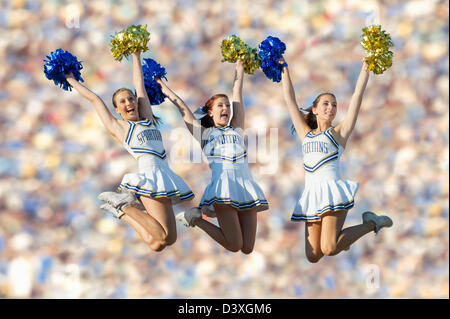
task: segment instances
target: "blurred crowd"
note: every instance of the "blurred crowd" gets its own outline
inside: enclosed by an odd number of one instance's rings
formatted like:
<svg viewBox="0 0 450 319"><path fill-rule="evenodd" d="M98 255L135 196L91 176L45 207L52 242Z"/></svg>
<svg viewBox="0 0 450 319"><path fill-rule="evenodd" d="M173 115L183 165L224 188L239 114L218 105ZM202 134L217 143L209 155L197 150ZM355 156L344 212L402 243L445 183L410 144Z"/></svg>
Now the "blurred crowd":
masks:
<svg viewBox="0 0 450 319"><path fill-rule="evenodd" d="M0 298L449 298L449 126L448 0L331 1L285 0L237 1L180 0L150 1L39 1L14 0L0 2L0 101ZM337 124L345 115L365 53L360 44L363 26L378 22L393 38L394 65L382 75L370 75L358 121L341 160L341 178L360 182L355 206L349 213L344 227L360 223L362 213L367 210L389 215L394 220L394 227L361 238L347 251L314 264L308 263L304 250L304 223L291 223L290 218L295 203L303 188L304 177L299 137L290 133L290 120L283 101L281 84L268 80L260 70L244 78L244 97L246 124L251 129L262 129L274 158L268 164L261 145L256 163L250 163L252 174L267 195L270 210L259 214L255 251L250 255L228 252L199 229L179 226L177 243L159 253L150 250L131 227L102 211L97 196L102 191L115 190L124 174L137 170L136 162L104 129L91 104L75 92L63 91L44 77L43 58L58 48L71 51L83 64L82 76L87 86L104 99L112 111L111 95L119 87L131 87L131 60L115 61L109 49L109 41L114 33L132 24L147 24L150 33L149 50L142 57L153 57L166 68L169 86L194 110L215 93L231 94L235 65L221 62L220 42L229 35L236 34L254 48L269 35L279 37L287 46L285 58L289 66L299 106L308 106L319 93L331 90L338 99ZM192 201L174 207L175 214L198 203L211 175L207 163L195 163L188 158L198 147L190 137L176 108L167 101L152 108L162 119L161 130L172 169L184 179L197 196ZM193 143L180 143L180 134Z"/></svg>

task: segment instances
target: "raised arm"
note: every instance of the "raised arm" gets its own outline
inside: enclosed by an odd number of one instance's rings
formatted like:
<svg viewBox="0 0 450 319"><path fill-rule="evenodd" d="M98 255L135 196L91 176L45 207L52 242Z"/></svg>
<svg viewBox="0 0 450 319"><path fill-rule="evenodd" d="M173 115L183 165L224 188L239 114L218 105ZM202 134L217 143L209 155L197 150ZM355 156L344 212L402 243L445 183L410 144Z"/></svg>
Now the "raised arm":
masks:
<svg viewBox="0 0 450 319"><path fill-rule="evenodd" d="M103 124L109 133L121 143L123 142L126 131L125 125L121 125L118 119L114 117L105 104L102 99L74 78L72 73L67 73L66 78L69 84L84 97L89 100L93 104L95 109Z"/></svg>
<svg viewBox="0 0 450 319"><path fill-rule="evenodd" d="M199 132L203 133L203 129L200 124L195 118L192 112L189 108L180 97L169 88L165 82L160 79L155 79L161 86L163 94L178 108L185 123L190 132L196 137L196 134L194 134L194 126L196 130L200 130Z"/></svg>
<svg viewBox="0 0 450 319"><path fill-rule="evenodd" d="M236 67L234 80L233 87L233 99L232 103L233 107L233 117L230 123L232 127L244 129L245 116L244 111L242 93L244 72L243 63L242 59L236 62Z"/></svg>
<svg viewBox="0 0 450 319"><path fill-rule="evenodd" d="M143 75L140 54L139 52L132 53L133 67L133 84L136 90L138 104L139 116L149 119L152 121L154 120L151 105L147 94L145 88Z"/></svg>
<svg viewBox="0 0 450 319"><path fill-rule="evenodd" d="M350 102L348 110L343 120L340 124L336 126L334 130L340 137L344 142L344 147L348 139L355 126L358 115L360 108L363 96L368 81L369 75L369 71L367 70L367 66L366 62L364 62L361 69L356 85L355 89Z"/></svg>
<svg viewBox="0 0 450 319"><path fill-rule="evenodd" d="M302 142L304 137L311 129L306 122L304 116L298 108L296 101L295 93L290 76L288 67L283 65L281 80L283 89L283 94L285 102L295 129ZM281 58L279 62L281 64L285 63L284 58Z"/></svg>

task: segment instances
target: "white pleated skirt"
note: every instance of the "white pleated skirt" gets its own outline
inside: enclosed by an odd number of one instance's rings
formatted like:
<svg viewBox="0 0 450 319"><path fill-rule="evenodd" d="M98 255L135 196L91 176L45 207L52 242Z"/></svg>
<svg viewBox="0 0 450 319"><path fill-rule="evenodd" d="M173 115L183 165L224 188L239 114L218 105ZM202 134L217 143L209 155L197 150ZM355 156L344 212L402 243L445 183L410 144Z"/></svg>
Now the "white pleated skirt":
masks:
<svg viewBox="0 0 450 319"><path fill-rule="evenodd" d="M179 204L180 202L193 199L194 195L189 187L182 178L173 172L170 168L166 160L157 161L157 160L145 161L139 161L139 172L125 174L118 188L119 191L128 191L134 193L136 197L145 196L151 198L161 198L166 197L170 199L173 205Z"/></svg>
<svg viewBox="0 0 450 319"><path fill-rule="evenodd" d="M213 203L230 205L240 211L244 211L256 207L257 212L263 211L268 209L268 202L262 190L256 182L254 181L247 164L240 164L236 163L228 165L218 163L211 165L212 173L212 179L205 189L199 205L203 211L209 210L214 212Z"/></svg>
<svg viewBox="0 0 450 319"><path fill-rule="evenodd" d="M327 180L325 181L320 181L308 184L297 202L291 217L291 221L300 221L313 222L320 221L323 214L329 212L336 212L342 210L350 210L354 205L354 200L359 184L359 182L339 180Z"/></svg>

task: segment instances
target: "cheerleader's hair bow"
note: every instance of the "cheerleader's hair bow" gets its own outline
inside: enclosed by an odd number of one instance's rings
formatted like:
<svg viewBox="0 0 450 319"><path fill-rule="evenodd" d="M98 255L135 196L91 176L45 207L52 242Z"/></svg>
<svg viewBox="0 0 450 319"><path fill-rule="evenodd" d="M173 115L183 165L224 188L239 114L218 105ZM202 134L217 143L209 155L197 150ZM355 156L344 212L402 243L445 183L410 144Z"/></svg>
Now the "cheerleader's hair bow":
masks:
<svg viewBox="0 0 450 319"><path fill-rule="evenodd" d="M199 120L208 115L207 110L207 109L206 105L203 105L195 110L193 114L196 119Z"/></svg>
<svg viewBox="0 0 450 319"><path fill-rule="evenodd" d="M305 115L309 114L312 110L312 107L314 106L310 106L306 108L304 108L300 107L299 110Z"/></svg>

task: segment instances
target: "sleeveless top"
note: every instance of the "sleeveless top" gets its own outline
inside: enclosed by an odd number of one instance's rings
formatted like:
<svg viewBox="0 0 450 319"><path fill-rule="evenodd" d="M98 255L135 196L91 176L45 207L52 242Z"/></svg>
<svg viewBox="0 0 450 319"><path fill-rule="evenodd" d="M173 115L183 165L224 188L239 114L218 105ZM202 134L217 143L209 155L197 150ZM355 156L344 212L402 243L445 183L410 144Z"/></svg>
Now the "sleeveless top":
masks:
<svg viewBox="0 0 450 319"><path fill-rule="evenodd" d="M209 163L210 167L214 166L216 164L228 164L227 166L233 166L233 164L247 164L247 153L243 137L237 132L235 128L230 126L224 127L216 126L218 127L210 127L206 133L206 138L202 142L202 149Z"/></svg>
<svg viewBox="0 0 450 319"><path fill-rule="evenodd" d="M149 162L155 163L165 161L166 155L162 140L162 136L160 132L151 121L147 119L136 121L126 121L130 124L124 144L125 149L136 159L138 160L139 165Z"/></svg>
<svg viewBox="0 0 450 319"><path fill-rule="evenodd" d="M331 127L325 131L314 135L310 132L307 133L302 144L302 150L305 174L305 187L312 183L330 180L340 180L339 167L339 159L344 149L333 137L330 132Z"/></svg>

